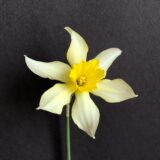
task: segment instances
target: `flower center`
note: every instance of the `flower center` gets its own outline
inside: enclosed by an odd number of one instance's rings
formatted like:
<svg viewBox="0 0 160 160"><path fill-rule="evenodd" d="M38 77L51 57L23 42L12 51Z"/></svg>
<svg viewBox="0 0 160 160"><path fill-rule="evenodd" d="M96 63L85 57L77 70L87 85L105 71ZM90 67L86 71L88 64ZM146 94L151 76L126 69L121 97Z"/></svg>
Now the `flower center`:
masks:
<svg viewBox="0 0 160 160"><path fill-rule="evenodd" d="M87 62L85 61L81 61L79 64L75 64L71 70L69 75L69 79L71 86L77 90L82 91L90 91L96 88L96 83L100 81L100 80L104 78L104 70L100 68L99 69L99 64L98 60L94 59L92 60Z"/></svg>
<svg viewBox="0 0 160 160"><path fill-rule="evenodd" d="M83 76L79 78L76 80L77 85L82 86L84 86L85 85L87 81L85 76Z"/></svg>

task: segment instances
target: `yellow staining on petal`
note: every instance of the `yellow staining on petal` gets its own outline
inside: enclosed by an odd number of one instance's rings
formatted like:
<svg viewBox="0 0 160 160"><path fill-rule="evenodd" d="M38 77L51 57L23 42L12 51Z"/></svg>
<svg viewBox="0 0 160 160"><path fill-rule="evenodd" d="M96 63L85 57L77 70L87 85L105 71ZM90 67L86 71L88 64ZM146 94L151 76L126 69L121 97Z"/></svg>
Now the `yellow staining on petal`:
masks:
<svg viewBox="0 0 160 160"><path fill-rule="evenodd" d="M86 62L87 61L82 61L78 64L73 65L73 67L70 72L69 77L71 86L77 90L82 92L83 91L90 91L94 89L96 89L96 83L100 81L100 80L104 78L104 70L100 68L99 69L99 64L98 60L94 59L93 60Z"/></svg>

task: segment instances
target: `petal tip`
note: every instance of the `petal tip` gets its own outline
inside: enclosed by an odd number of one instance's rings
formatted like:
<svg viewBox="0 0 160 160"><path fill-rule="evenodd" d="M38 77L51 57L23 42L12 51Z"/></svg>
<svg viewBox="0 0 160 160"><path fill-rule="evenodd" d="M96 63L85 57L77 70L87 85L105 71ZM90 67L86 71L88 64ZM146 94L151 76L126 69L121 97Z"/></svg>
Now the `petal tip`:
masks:
<svg viewBox="0 0 160 160"><path fill-rule="evenodd" d="M40 106L36 108L36 110L40 110L41 109Z"/></svg>
<svg viewBox="0 0 160 160"><path fill-rule="evenodd" d="M135 98L140 96L136 94L135 94L134 98L135 96Z"/></svg>
<svg viewBox="0 0 160 160"><path fill-rule="evenodd" d="M108 50L112 51L113 52L118 56L120 56L122 54L122 50L119 48L109 48Z"/></svg>
<svg viewBox="0 0 160 160"><path fill-rule="evenodd" d="M119 51L119 55L121 55L122 54L122 50L120 49L119 48L120 53Z"/></svg>
<svg viewBox="0 0 160 160"><path fill-rule="evenodd" d="M28 61L32 59L30 58L26 55L25 56L24 54L26 65Z"/></svg>
<svg viewBox="0 0 160 160"><path fill-rule="evenodd" d="M139 97L140 96L136 94L135 94L131 96L132 97L128 99L135 98Z"/></svg>
<svg viewBox="0 0 160 160"><path fill-rule="evenodd" d="M117 50L117 54L120 56L122 54L122 50L118 48L113 48Z"/></svg>
<svg viewBox="0 0 160 160"><path fill-rule="evenodd" d="M96 139L95 135L96 134L91 132L93 131L88 130L84 131L87 133L90 138L95 139Z"/></svg>
<svg viewBox="0 0 160 160"><path fill-rule="evenodd" d="M94 134L90 132L88 132L88 134L91 138L95 140L96 139L95 134Z"/></svg>
<svg viewBox="0 0 160 160"><path fill-rule="evenodd" d="M65 30L71 34L72 30L70 27L67 26L63 28L65 29Z"/></svg>
<svg viewBox="0 0 160 160"><path fill-rule="evenodd" d="M95 140L97 138L94 136L91 137Z"/></svg>
<svg viewBox="0 0 160 160"><path fill-rule="evenodd" d="M25 59L25 62L28 57L27 55L23 55Z"/></svg>

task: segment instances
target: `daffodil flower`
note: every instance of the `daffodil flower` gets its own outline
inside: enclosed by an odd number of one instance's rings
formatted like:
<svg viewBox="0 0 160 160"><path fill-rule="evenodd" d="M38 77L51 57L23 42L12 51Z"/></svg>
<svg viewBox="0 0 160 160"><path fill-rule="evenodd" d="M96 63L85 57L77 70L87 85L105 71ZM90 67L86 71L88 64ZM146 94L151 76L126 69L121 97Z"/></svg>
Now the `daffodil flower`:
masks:
<svg viewBox="0 0 160 160"><path fill-rule="evenodd" d="M69 27L65 27L65 30L69 33L71 37L71 42L67 54L67 59L70 65L64 63L59 61L55 61L47 63L46 62L36 61L26 56L25 57L25 61L29 69L34 73L41 77L60 81L63 83L58 83L46 91L41 97L39 105L38 110L41 109L53 113L57 114L61 114L64 106L70 103L72 94L75 94L75 100L72 107L72 118L74 122L80 129L84 131L93 138L95 138L95 133L99 124L100 114L99 110L97 106L90 97L90 93L100 97L106 101L106 102L113 103L121 102L128 99L133 98L137 96L132 89L124 80L120 79L113 79L115 80L105 79L105 77L109 68L113 62L117 57L121 55L121 50L117 48L113 48L107 49L98 54L95 58L87 61L88 47L85 40L76 32Z"/></svg>

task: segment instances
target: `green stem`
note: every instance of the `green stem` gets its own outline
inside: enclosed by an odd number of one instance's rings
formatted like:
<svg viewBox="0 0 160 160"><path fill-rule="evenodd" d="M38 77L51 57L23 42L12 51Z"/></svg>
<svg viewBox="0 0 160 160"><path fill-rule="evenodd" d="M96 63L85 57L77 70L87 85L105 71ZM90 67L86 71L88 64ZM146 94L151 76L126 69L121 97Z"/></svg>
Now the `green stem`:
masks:
<svg viewBox="0 0 160 160"><path fill-rule="evenodd" d="M69 103L66 107L66 136L67 150L67 160L71 160L71 149L70 134L70 106Z"/></svg>

